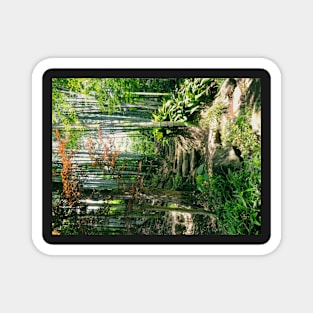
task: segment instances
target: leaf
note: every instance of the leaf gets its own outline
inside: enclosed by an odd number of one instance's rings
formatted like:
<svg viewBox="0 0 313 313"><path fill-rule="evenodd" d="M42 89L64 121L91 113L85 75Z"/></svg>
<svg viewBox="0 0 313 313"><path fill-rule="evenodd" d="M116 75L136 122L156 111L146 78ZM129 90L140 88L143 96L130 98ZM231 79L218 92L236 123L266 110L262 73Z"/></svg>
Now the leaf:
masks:
<svg viewBox="0 0 313 313"><path fill-rule="evenodd" d="M197 170L197 174L200 175L203 173L204 168L204 164L201 164Z"/></svg>
<svg viewBox="0 0 313 313"><path fill-rule="evenodd" d="M186 107L189 108L193 107L195 104L196 103L190 102L188 103L186 103Z"/></svg>
<svg viewBox="0 0 313 313"><path fill-rule="evenodd" d="M203 175L198 175L196 178L197 185L198 184L202 184L202 183L205 179Z"/></svg>
<svg viewBox="0 0 313 313"><path fill-rule="evenodd" d="M200 83L200 85L204 85L203 84L212 80L211 78L203 78Z"/></svg>
<svg viewBox="0 0 313 313"><path fill-rule="evenodd" d="M166 108L171 106L172 102L171 104L171 100L169 100L165 103L164 107L165 105Z"/></svg>
<svg viewBox="0 0 313 313"><path fill-rule="evenodd" d="M173 119L174 121L178 121L182 116L182 114L177 114Z"/></svg>
<svg viewBox="0 0 313 313"><path fill-rule="evenodd" d="M254 222L255 225L260 226L261 226L261 223L256 220Z"/></svg>
<svg viewBox="0 0 313 313"><path fill-rule="evenodd" d="M199 100L200 97L204 94L205 94L205 91L202 91L202 92L194 97L196 98L194 99Z"/></svg>
<svg viewBox="0 0 313 313"><path fill-rule="evenodd" d="M204 191L204 189L202 185L197 185L198 190L203 193Z"/></svg>
<svg viewBox="0 0 313 313"><path fill-rule="evenodd" d="M193 114L197 109L198 111L199 106L195 106L195 107L191 109L190 114L190 115Z"/></svg>

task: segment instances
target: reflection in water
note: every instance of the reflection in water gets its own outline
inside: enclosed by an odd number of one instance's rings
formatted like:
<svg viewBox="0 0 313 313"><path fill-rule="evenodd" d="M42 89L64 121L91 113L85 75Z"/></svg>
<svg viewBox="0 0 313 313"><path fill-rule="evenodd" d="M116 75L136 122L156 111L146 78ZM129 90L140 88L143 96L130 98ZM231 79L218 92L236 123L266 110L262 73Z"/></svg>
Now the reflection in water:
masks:
<svg viewBox="0 0 313 313"><path fill-rule="evenodd" d="M53 207L54 211L54 227L56 228L62 224L63 234L71 234L98 235L102 234L117 235L139 234L146 235L182 235L211 234L216 232L214 225L214 218L212 214L200 209L196 210L186 206L180 207L177 203L173 203L174 197L170 198L171 202L156 203L152 205L153 199L142 194L135 198L125 193L118 196L113 200L111 195L108 197L112 200L92 200L90 197L98 198L99 194L90 194L89 198L79 200L75 207L66 205L66 200L58 197L54 197L54 202L58 204ZM186 201L186 194L182 198ZM179 203L182 200L177 198Z"/></svg>

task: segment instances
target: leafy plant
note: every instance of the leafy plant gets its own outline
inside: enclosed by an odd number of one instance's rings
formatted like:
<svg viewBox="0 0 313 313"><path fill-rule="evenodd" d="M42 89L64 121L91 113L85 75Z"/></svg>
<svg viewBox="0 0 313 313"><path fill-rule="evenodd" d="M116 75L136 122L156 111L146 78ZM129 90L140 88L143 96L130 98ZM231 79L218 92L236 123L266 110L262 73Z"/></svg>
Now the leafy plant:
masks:
<svg viewBox="0 0 313 313"><path fill-rule="evenodd" d="M225 128L222 135L224 144L229 144L239 149L241 153L241 157L245 158L255 152L260 150L260 140L256 134L253 130L251 125L249 121L251 115L250 108L240 114L238 118L234 120L229 122Z"/></svg>
<svg viewBox="0 0 313 313"><path fill-rule="evenodd" d="M200 199L205 208L215 213L218 218L219 227L222 233L230 235L255 235L259 234L261 225L261 154L258 152L243 161L241 168L234 170L228 169L228 172L224 174L214 174L210 175L205 172L203 167L198 168L196 180L197 188L200 192Z"/></svg>
<svg viewBox="0 0 313 313"><path fill-rule="evenodd" d="M130 132L127 138L129 139L129 146L128 148L130 152L139 154L144 155L152 155L154 152L154 135L152 130L140 130L138 131Z"/></svg>
<svg viewBox="0 0 313 313"><path fill-rule="evenodd" d="M162 106L158 108L157 112L153 113L153 117L155 122L170 121L178 121L182 122L187 121L192 121L197 119L197 115L203 107L206 104L213 100L218 88L216 84L214 79L208 78L195 78L191 79L185 79L183 83L180 87L177 92L172 98L165 102L164 102Z"/></svg>
<svg viewBox="0 0 313 313"><path fill-rule="evenodd" d="M221 119L222 116L225 111L225 104L222 102L217 102L217 103L207 109L206 116L203 120L200 121L201 125L202 126L209 125L212 130L214 130L218 129Z"/></svg>
<svg viewBox="0 0 313 313"><path fill-rule="evenodd" d="M71 206L75 205L78 201L80 196L79 187L78 188L79 182L75 174L75 170L74 169L72 159L74 155L74 151L72 150L67 154L66 148L66 144L69 139L70 135L69 133L66 138L62 140L58 129L56 129L56 134L58 142L58 152L61 158L62 166L61 174L63 187L63 195L68 202L68 205Z"/></svg>
<svg viewBox="0 0 313 313"><path fill-rule="evenodd" d="M75 165L73 159L75 153L73 150L67 151L66 147L68 140L69 142L70 134L69 132L63 140L57 128L56 130L56 136L58 143L58 153L61 159L62 168L61 172L62 184L62 191L58 199L54 199L52 206L52 231L54 235L63 234L64 226L67 222L69 218L77 218L77 211L76 209L80 207L81 191L80 185L81 181L81 177L77 174Z"/></svg>

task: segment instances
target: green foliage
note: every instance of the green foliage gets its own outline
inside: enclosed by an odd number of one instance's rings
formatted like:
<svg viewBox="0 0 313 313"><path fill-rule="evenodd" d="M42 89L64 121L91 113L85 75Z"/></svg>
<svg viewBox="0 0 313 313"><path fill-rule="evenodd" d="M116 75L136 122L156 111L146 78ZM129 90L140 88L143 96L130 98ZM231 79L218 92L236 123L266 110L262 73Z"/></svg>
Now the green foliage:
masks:
<svg viewBox="0 0 313 313"><path fill-rule="evenodd" d="M206 117L202 120L200 121L200 125L203 126L209 125L212 130L214 130L218 129L221 119L222 116L225 112L225 104L221 102L217 102L207 110L206 115Z"/></svg>
<svg viewBox="0 0 313 313"><path fill-rule="evenodd" d="M172 98L165 102L164 102L162 106L158 108L157 112L153 114L154 121L158 122L167 121L178 121L182 122L187 121L193 121L197 119L197 115L203 107L206 104L212 101L216 93L218 88L216 83L214 79L208 78L194 78L192 79L185 79L176 94Z"/></svg>
<svg viewBox="0 0 313 313"><path fill-rule="evenodd" d="M64 92L68 90L68 83L66 79L53 78L52 81L52 123L61 123L65 125L68 125L76 121L76 113L73 107L68 103L66 101Z"/></svg>
<svg viewBox="0 0 313 313"><path fill-rule="evenodd" d="M132 135L128 137L130 141L129 145L128 150L133 153L145 155L152 155L154 152L154 148L153 133L148 131L135 131L129 134Z"/></svg>
<svg viewBox="0 0 313 313"><path fill-rule="evenodd" d="M241 114L236 120L229 122L224 131L223 136L223 141L227 144L237 147L241 152L242 159L255 151L260 151L260 142L257 136L253 130L249 121L249 113L245 114Z"/></svg>
<svg viewBox="0 0 313 313"><path fill-rule="evenodd" d="M82 92L84 87L82 79L75 79L53 78L52 81L52 123L55 125L60 125L64 126L64 129L60 130L61 136L65 137L70 134L69 139L66 145L66 149L73 149L77 148L77 144L82 135L83 128L77 116L76 111L71 104L67 99L71 96L69 93L78 91ZM79 127L74 131L70 129L72 125ZM54 131L52 136L55 136Z"/></svg>
<svg viewBox="0 0 313 313"><path fill-rule="evenodd" d="M102 112L111 114L117 110L121 110L123 102L131 104L136 102L139 98L145 97L144 92L156 93L155 97L161 97L161 100L169 98L169 92L174 91L180 79L143 78L54 78L52 81L52 89L53 107L54 111L53 116L54 121L59 121L57 117L61 118L61 109L66 112L65 116L70 112L74 114L69 104L67 108L64 94L67 93L67 97L73 96L78 94L93 97L97 100L97 105ZM66 117L61 120L62 123L66 122Z"/></svg>
<svg viewBox="0 0 313 313"><path fill-rule="evenodd" d="M225 82L226 78L216 78L214 79L218 87L219 90L220 88L224 82Z"/></svg>
<svg viewBox="0 0 313 313"><path fill-rule="evenodd" d="M164 144L167 144L167 139L165 135L166 134L166 130L164 128L160 127L157 127L153 129L153 132L152 132L155 137L156 141L161 142Z"/></svg>
<svg viewBox="0 0 313 313"><path fill-rule="evenodd" d="M173 177L172 191L173 190L178 190L182 187L183 183L183 179L181 175L177 174Z"/></svg>
<svg viewBox="0 0 313 313"><path fill-rule="evenodd" d="M160 107L159 107L156 113L152 113L154 120L154 121L158 122L167 121L179 121L183 120L183 121L187 120L187 117L183 117L182 113L182 109L181 102L176 102L175 99L172 99L167 101Z"/></svg>
<svg viewBox="0 0 313 313"><path fill-rule="evenodd" d="M96 96L99 108L104 112L108 112L110 114L117 110L121 110L123 103L134 104L141 98L145 98L145 93L156 93L156 97L166 98L166 95L161 93L167 93L175 89L176 85L176 79L143 78L95 78L91 79L88 79L88 84L85 91L87 94Z"/></svg>
<svg viewBox="0 0 313 313"><path fill-rule="evenodd" d="M255 235L259 234L261 225L261 154L259 152L243 161L241 168L234 170L228 169L228 172L223 175L219 174L214 174L210 175L198 169L196 180L197 188L200 192L200 198L204 206L215 213L218 217L220 230L225 234L232 235Z"/></svg>
<svg viewBox="0 0 313 313"><path fill-rule="evenodd" d="M204 169L204 164L201 164L197 170L197 174L200 175L203 173Z"/></svg>
<svg viewBox="0 0 313 313"><path fill-rule="evenodd" d="M84 133L84 131L82 127L81 127L78 129L70 129L68 125L63 129L60 129L59 132L62 138L64 138L68 137L68 141L66 143L66 149L71 150L75 150L79 148L79 141L82 137ZM53 141L56 141L56 137L55 132L52 132L52 135Z"/></svg>

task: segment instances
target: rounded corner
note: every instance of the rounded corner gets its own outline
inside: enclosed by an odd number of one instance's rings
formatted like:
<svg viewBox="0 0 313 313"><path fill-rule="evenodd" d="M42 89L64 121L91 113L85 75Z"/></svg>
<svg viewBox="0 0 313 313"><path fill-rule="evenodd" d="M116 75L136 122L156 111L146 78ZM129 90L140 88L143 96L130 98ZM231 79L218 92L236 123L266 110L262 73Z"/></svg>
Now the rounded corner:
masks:
<svg viewBox="0 0 313 313"><path fill-rule="evenodd" d="M263 255L269 255L275 252L280 247L281 243L281 238L280 234L274 233L276 234L269 234L264 240L264 241L257 246L253 247L257 250L253 250L254 253L249 253L249 249L243 252L244 255L254 254ZM32 74L35 86L40 86L43 80L49 72L55 68L55 65L58 65L59 59L51 58L45 58L36 63L32 70ZM44 234L38 234L38 233L32 237L32 243L39 252L45 255L50 256L57 255L56 251L62 251L47 239ZM281 82L281 71L277 63L267 58L259 58L259 67L265 71L269 77L274 79L276 88ZM72 247L73 255L76 250L72 246L66 253L63 249L64 254L70 253ZM108 254L109 248L107 252L99 252L98 249L96 254ZM214 255L221 255L216 250L212 249ZM199 255L212 254L211 252L207 253L202 251ZM238 253L230 253L230 255L234 255ZM86 248L86 253L84 254L89 254ZM155 247L151 247L151 249L155 249ZM40 84L38 83L40 78ZM85 248L80 248L83 250ZM224 246L221 248L224 249ZM40 94L38 91L38 95ZM275 223L275 227L277 226Z"/></svg>
<svg viewBox="0 0 313 313"><path fill-rule="evenodd" d="M32 237L32 243L34 247L35 247L37 251L46 256L50 256L53 254L49 253L49 252L51 245L50 243L45 240L43 236L39 238L37 238L34 234Z"/></svg>
<svg viewBox="0 0 313 313"><path fill-rule="evenodd" d="M277 236L277 235L274 237L270 236L268 240L263 244L262 250L264 250L259 254L266 256L271 254L277 251L281 244L281 236Z"/></svg>
<svg viewBox="0 0 313 313"><path fill-rule="evenodd" d="M274 74L277 80L277 78L281 79L282 74L281 70L279 66L276 62L269 58L261 58L262 67L268 74L271 78Z"/></svg>
<svg viewBox="0 0 313 313"><path fill-rule="evenodd" d="M37 75L39 75L43 77L51 68L52 64L53 63L55 59L53 58L45 58L37 62L34 66L32 71L32 75L33 77L37 77Z"/></svg>

